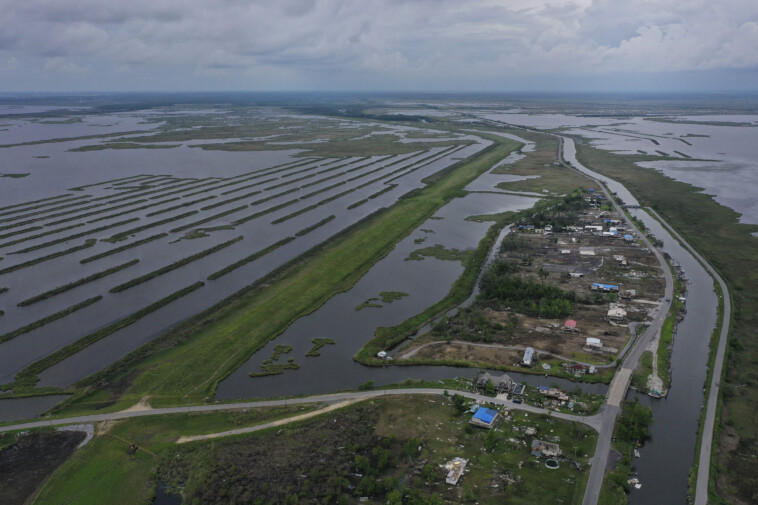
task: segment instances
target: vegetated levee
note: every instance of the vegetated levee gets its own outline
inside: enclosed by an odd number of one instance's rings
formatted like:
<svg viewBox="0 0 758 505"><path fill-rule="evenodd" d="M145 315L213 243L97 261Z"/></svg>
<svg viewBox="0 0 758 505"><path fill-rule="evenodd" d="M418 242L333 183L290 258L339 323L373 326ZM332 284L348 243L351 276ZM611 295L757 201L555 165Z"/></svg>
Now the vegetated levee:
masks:
<svg viewBox="0 0 758 505"><path fill-rule="evenodd" d="M242 235L195 254L181 259L171 264L143 275L132 280L114 287L109 290L112 293L120 292L176 269L214 253L244 239Z"/></svg>
<svg viewBox="0 0 758 505"><path fill-rule="evenodd" d="M25 253L39 249L44 248L78 238L84 237L108 229L127 224L139 220L139 218L134 218L122 221L97 228L51 241L36 245L14 252L15 253Z"/></svg>
<svg viewBox="0 0 758 505"><path fill-rule="evenodd" d="M80 201L89 197L86 196L79 196L67 195L72 198L42 204L31 207L21 208L14 210L0 213L0 218L7 220L4 216L8 216L13 214L17 214L23 212L27 212L31 210L35 210L53 205L58 205L62 203L68 203L74 201ZM42 213L49 212L63 208L70 207L67 205L44 210ZM15 216L11 218L9 218L14 220L20 218L20 216ZM86 203L85 201L74 205L78 205ZM36 213L31 213L33 214L27 214L30 216L38 214Z"/></svg>
<svg viewBox="0 0 758 505"><path fill-rule="evenodd" d="M161 220L148 223L144 225L115 234L105 240L114 242L125 239L127 237L145 230L175 221L197 214L199 211L191 211Z"/></svg>
<svg viewBox="0 0 758 505"><path fill-rule="evenodd" d="M0 275L15 271L27 267L46 261L53 259L85 249L94 246L97 240L93 239L87 239L84 244L38 258L14 265L0 270Z"/></svg>
<svg viewBox="0 0 758 505"><path fill-rule="evenodd" d="M84 223L79 223L65 227L52 230L47 230L46 232L24 237L0 244L0 248L2 248L14 245L39 238L59 233L75 228L79 227L84 226Z"/></svg>
<svg viewBox="0 0 758 505"><path fill-rule="evenodd" d="M45 317L27 325L5 334L0 335L0 343L7 341L18 336L29 332L54 321L62 318L76 311L92 304L102 299L101 294L78 303L58 312Z"/></svg>
<svg viewBox="0 0 758 505"><path fill-rule="evenodd" d="M245 362L249 356L283 331L296 319L315 310L336 293L347 290L370 269L373 264L393 250L397 243L442 206L460 194L460 189L490 168L519 145L515 142L495 138L493 144L479 151L470 158L451 165L438 176L431 175L426 187L410 193L390 208L380 210L349 227L300 257L289 262L245 289L195 317L184 322L168 333L133 351L107 368L79 382L80 394L67 403L67 408L76 409L88 402L88 396L102 380L110 382L149 362L150 374L136 374L132 384L118 391L106 388L115 398L113 408L118 408L149 391L156 405L199 400L213 392L218 382Z"/></svg>
<svg viewBox="0 0 758 505"><path fill-rule="evenodd" d="M295 233L295 236L298 237L305 235L318 228L326 224L336 218L335 214L327 217L314 224L299 231Z"/></svg>
<svg viewBox="0 0 758 505"><path fill-rule="evenodd" d="M168 212L182 208L189 207L196 204L209 200L217 198L214 194L206 197L190 201L177 205L162 209L146 214L146 217L150 217ZM175 201L180 199L180 197L176 197L169 200L163 201L156 204L157 205L165 203L169 201Z"/></svg>
<svg viewBox="0 0 758 505"><path fill-rule="evenodd" d="M80 260L80 263L87 263L93 261L133 248L138 247L144 244L163 237L167 237L168 233L160 233L135 242L118 247ZM90 246L95 244L95 240L91 238L92 242Z"/></svg>
<svg viewBox="0 0 758 505"><path fill-rule="evenodd" d="M41 226L35 226L33 227L27 228L19 230L2 235L0 235L0 239L2 239L21 234L28 233L32 231L34 231L44 228Z"/></svg>
<svg viewBox="0 0 758 505"><path fill-rule="evenodd" d="M264 256L295 239L295 237L286 237L286 238L275 243L230 265L208 276L208 280L215 280L229 273L234 270L243 266Z"/></svg>
<svg viewBox="0 0 758 505"><path fill-rule="evenodd" d="M22 301L17 304L19 306L27 306L42 300L46 299L82 285L104 277L134 265L140 261L139 259L135 259L126 263L112 267L58 287Z"/></svg>
<svg viewBox="0 0 758 505"><path fill-rule="evenodd" d="M96 342L156 311L175 300L180 298L204 286L203 282L199 281L159 300L120 320L105 327L95 331L56 351L42 359L33 363L17 374L15 384L19 386L33 386L38 380L37 375L44 370Z"/></svg>
<svg viewBox="0 0 758 505"><path fill-rule="evenodd" d="M86 217L88 217L115 210L133 205L147 201L143 199L137 201L115 206L106 207L95 211L82 214L79 214L49 223L46 223L46 226L50 226L72 221ZM101 207L107 204L99 204L95 207ZM44 219L47 220L52 218L50 216ZM74 212L78 212L83 209L78 209Z"/></svg>
<svg viewBox="0 0 758 505"><path fill-rule="evenodd" d="M0 211L4 211L4 210L17 208L35 204L43 202L48 202L52 200L60 200L61 198L65 198L75 196L70 194L62 194L64 195L59 195L52 197L45 198L7 206L0 207Z"/></svg>
<svg viewBox="0 0 758 505"><path fill-rule="evenodd" d="M172 233L181 231L196 227L201 225L240 211L248 207L247 205L243 205L211 216L191 223L174 228L171 231Z"/></svg>

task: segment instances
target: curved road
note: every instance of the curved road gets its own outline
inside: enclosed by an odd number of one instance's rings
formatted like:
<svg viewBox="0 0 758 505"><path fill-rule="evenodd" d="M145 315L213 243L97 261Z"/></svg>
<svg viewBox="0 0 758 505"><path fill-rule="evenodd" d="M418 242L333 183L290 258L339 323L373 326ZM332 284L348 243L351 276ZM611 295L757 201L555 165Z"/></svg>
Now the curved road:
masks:
<svg viewBox="0 0 758 505"><path fill-rule="evenodd" d="M419 394L442 395L447 390L441 389L406 388L398 389L337 393L299 398L289 399L182 407L131 409L123 411L103 414L37 421L4 426L0 427L0 433L10 431L71 424L83 424L140 417L197 412L207 412L314 403L325 403L354 402L378 397L387 396ZM569 421L579 422L599 431L601 424L602 413L591 416L581 416L565 414L523 404L516 404L510 401L462 391L450 391L451 394L458 394L470 399L502 405L514 410L521 410L537 414L547 414L553 417Z"/></svg>
<svg viewBox="0 0 758 505"><path fill-rule="evenodd" d="M429 346L439 344L457 344L496 349L515 350L523 351L527 348L523 346L514 346L494 344L487 344L456 340L449 341L431 341L423 344L411 350L404 354L396 356L394 359L402 360L410 358L414 356L421 350ZM615 362L606 364L585 363L547 351L535 350L536 354L541 355L547 355L569 362L588 366L593 366L597 368L609 368L617 366Z"/></svg>

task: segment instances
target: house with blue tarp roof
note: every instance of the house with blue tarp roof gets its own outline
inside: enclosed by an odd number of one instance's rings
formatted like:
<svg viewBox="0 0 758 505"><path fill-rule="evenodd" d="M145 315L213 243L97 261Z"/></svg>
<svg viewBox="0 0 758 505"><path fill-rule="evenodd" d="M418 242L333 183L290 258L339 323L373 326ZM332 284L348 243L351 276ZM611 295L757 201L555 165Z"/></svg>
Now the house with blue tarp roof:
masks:
<svg viewBox="0 0 758 505"><path fill-rule="evenodd" d="M497 410L481 407L480 407L472 417L470 423L476 426L483 427L489 429L493 428L499 417L499 413Z"/></svg>
<svg viewBox="0 0 758 505"><path fill-rule="evenodd" d="M620 291L618 285L613 285L596 282L592 284L592 290L596 291L601 290L599 291L610 292L616 292Z"/></svg>

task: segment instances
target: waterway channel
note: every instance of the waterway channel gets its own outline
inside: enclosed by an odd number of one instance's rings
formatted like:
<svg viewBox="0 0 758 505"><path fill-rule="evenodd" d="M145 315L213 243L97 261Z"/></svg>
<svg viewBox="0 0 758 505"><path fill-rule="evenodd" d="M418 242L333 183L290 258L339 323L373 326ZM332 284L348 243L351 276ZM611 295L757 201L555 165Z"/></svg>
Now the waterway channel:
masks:
<svg viewBox="0 0 758 505"><path fill-rule="evenodd" d="M635 396L644 404L652 407L654 423L650 431L650 439L640 450L640 458L633 463L642 484L641 490L633 489L629 496L629 503L633 505L664 504L687 504L688 473L694 462L698 431L698 417L704 403L703 389L705 384L710 337L717 321L717 300L712 279L703 268L656 220L643 210L634 208L630 213L643 221L645 225L663 244L662 250L681 266L687 280L686 304L687 312L682 322L678 324L674 338L671 365L671 386L666 398L656 400L630 391L628 398ZM584 167L576 161L574 143L569 139L565 139L564 158L579 170L602 181L627 204L638 205L637 201L622 185Z"/></svg>

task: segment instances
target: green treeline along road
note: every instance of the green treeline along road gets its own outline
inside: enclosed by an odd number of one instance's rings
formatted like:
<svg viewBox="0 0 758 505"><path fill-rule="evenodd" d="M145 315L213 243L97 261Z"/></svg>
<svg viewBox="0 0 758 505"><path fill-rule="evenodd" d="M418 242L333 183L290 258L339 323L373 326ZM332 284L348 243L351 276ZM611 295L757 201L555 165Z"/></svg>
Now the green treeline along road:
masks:
<svg viewBox="0 0 758 505"><path fill-rule="evenodd" d="M213 394L219 382L243 363L249 356L285 330L294 320L317 309L335 294L349 289L380 259L389 253L397 243L453 198L463 195L462 188L514 151L522 147L521 143L495 136L487 136L492 144L470 157L425 179L426 187L411 192L390 208L382 209L216 306L184 322L166 334L126 356L106 369L77 383L73 389L75 394L57 410L66 414L85 411L92 405L108 402L108 410L115 411L135 403L149 393L152 405L161 406L201 402ZM100 387L103 382L115 385L106 388Z"/></svg>

